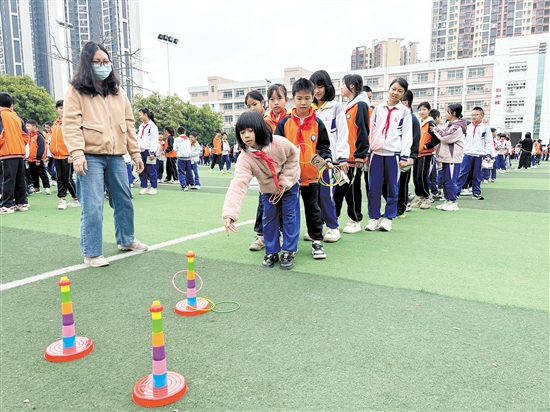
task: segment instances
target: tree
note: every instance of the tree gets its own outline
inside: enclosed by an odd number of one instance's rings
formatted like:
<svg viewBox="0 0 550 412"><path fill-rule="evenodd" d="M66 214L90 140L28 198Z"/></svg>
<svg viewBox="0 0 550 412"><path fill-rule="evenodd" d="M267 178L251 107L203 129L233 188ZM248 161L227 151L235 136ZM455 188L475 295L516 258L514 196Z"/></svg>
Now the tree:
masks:
<svg viewBox="0 0 550 412"><path fill-rule="evenodd" d="M147 97L136 95L132 104L136 121L136 130L141 123L138 115L138 111L143 108L147 108L154 113L155 120L160 131L163 131L164 127L171 126L176 130L179 126L183 126L186 130L188 134L193 131L197 132L199 143L210 143L215 134L215 129L221 129L222 125L222 117L220 113L216 113L212 111L209 105L205 105L200 108L188 102L184 102L177 94L167 95L162 95L158 92L154 92Z"/></svg>
<svg viewBox="0 0 550 412"><path fill-rule="evenodd" d="M36 86L33 80L28 76L11 76L7 75L0 75L0 92L5 92L10 94L14 99L14 109L18 116L24 119L32 119L37 121L39 125L43 125L47 121L52 121L56 119L58 115L55 109L55 101L47 92L45 88Z"/></svg>

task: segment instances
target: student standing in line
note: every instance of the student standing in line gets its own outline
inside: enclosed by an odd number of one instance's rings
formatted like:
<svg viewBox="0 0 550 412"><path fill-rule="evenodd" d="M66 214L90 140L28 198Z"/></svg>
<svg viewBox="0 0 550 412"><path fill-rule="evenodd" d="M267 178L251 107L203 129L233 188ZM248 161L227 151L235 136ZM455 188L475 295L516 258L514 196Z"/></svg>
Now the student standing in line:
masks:
<svg viewBox="0 0 550 412"><path fill-rule="evenodd" d="M336 215L340 217L344 199L346 200L348 221L342 232L349 234L353 234L361 231L360 223L363 219L362 208L362 196L361 183L362 171L367 161L369 148L369 101L367 93L362 91L363 81L361 76L354 74L348 74L342 79L341 92L342 96L348 100L344 108L344 115L347 131L347 152L344 162L340 163L340 167L347 177L347 182L335 188L334 195Z"/></svg>
<svg viewBox="0 0 550 412"><path fill-rule="evenodd" d="M318 169L310 163L313 156L317 155L324 159L328 168L332 168L332 157L330 149L330 142L327 131L322 121L316 117L312 107L313 100L314 86L312 82L304 78L300 78L292 86L292 96L296 106L292 111L291 115L286 117L280 121L276 128L275 135L284 136L294 144L300 150L300 192L304 205L307 229L312 242L312 254L314 259L325 259L326 255L322 243L323 238L322 231L323 224L319 202L319 192Z"/></svg>
<svg viewBox="0 0 550 412"><path fill-rule="evenodd" d="M436 127L433 117L430 117L431 105L427 102L421 102L417 108L420 118L420 138L418 152L418 157L414 160L413 171L413 180L415 189L415 193L418 198L416 202L411 205L412 208L427 209L432 205L429 197L430 193L429 175L433 156L434 149L440 141L430 133L430 127Z"/></svg>
<svg viewBox="0 0 550 412"><path fill-rule="evenodd" d="M392 228L392 221L397 215L397 207L399 186L400 168L407 166L412 144L412 122L410 110L401 103L401 99L408 89L408 82L402 78L396 78L390 83L387 102L376 107L370 120L370 136L369 181L368 210L370 219L365 229L369 231L380 230L389 232ZM384 218L380 223L382 190L385 184L388 192Z"/></svg>
<svg viewBox="0 0 550 412"><path fill-rule="evenodd" d="M279 229L282 220L283 243L279 269L288 270L294 268L294 255L297 250L300 228L299 197L299 180L300 176L299 151L291 142L280 136L273 136L269 127L259 113L249 111L241 115L236 125L236 137L243 152L239 157L235 175L227 192L222 213L227 236L230 231L237 232L236 224L241 206L251 180L255 176L259 183L264 209L263 216L265 233L266 251L262 264L263 268L272 268L278 262L281 249Z"/></svg>
<svg viewBox="0 0 550 412"><path fill-rule="evenodd" d="M192 175L188 181L191 189L196 190L200 190L201 188L198 167L200 161L200 157L203 149L197 140L197 132L191 132L189 137L191 144L191 165Z"/></svg>
<svg viewBox="0 0 550 412"><path fill-rule="evenodd" d="M221 130L217 129L215 137L212 140L212 151L211 149L212 156L212 160L209 172L213 173L214 166L217 164L219 167L221 173L226 173L223 171L222 156L222 142L220 137L221 135Z"/></svg>
<svg viewBox="0 0 550 412"><path fill-rule="evenodd" d="M231 168L231 147L228 141L227 140L227 133L223 131L222 136L222 173L226 173L223 170L223 164L225 164L227 172L227 173L231 174L232 173Z"/></svg>
<svg viewBox="0 0 550 412"><path fill-rule="evenodd" d="M314 85L314 101L313 108L318 118L322 120L328 132L333 163L338 165L343 173L347 174L348 168L347 161L350 151L350 146L348 140L348 128L344 112L340 104L334 100L336 93L331 79L328 73L324 70L319 70L312 74L310 80ZM335 191L335 187L320 185L319 192L319 202L321 209L323 220L327 227L327 231L324 235L324 241L330 243L338 241L341 237L334 196ZM323 172L323 181L330 182L333 175L333 170L326 168ZM311 240L306 233L304 240Z"/></svg>
<svg viewBox="0 0 550 412"><path fill-rule="evenodd" d="M30 140L28 160L29 169L31 174L34 190L33 194L40 193L40 180L41 180L46 195L51 195L50 184L45 164L46 156L46 145L44 137L39 131L37 121L30 119L26 123L26 127L29 134Z"/></svg>
<svg viewBox="0 0 550 412"><path fill-rule="evenodd" d="M144 170L139 174L141 190L139 192L140 195L147 194L153 195L157 193L157 189L158 183L155 154L158 146L158 128L154 119L154 113L147 108L139 109L139 117L142 122L138 131L138 140L140 148L142 160L145 166ZM148 180L150 183L150 189L148 189Z"/></svg>
<svg viewBox="0 0 550 412"><path fill-rule="evenodd" d="M467 128L466 121L462 119L462 104L455 103L448 106L445 115L447 122L444 128L434 127L430 127L430 132L439 139L440 143L436 151L436 160L442 164L442 177L445 202L437 206L436 209L447 211L458 211L457 198L457 181L463 158L463 138Z"/></svg>
<svg viewBox="0 0 550 412"><path fill-rule="evenodd" d="M56 109L59 115L52 127L50 145L50 150L53 156L57 177L58 199L59 197L58 209L63 210L69 207L81 207L76 194L76 186L73 179L73 165L69 161L69 152L64 142L62 130L63 108L63 100L56 101ZM66 203L66 197L68 191L72 198L72 202Z"/></svg>
<svg viewBox="0 0 550 412"><path fill-rule="evenodd" d="M466 182L470 173L472 173L472 198L475 200L485 200L481 194L481 184L482 162L484 158L489 162L494 156L494 149L492 133L489 127L483 123L484 110L480 107L474 107L471 114L472 122L467 126L466 133L464 137L464 155L457 183L459 191L466 186Z"/></svg>
<svg viewBox="0 0 550 412"><path fill-rule="evenodd" d="M192 169L191 160L192 156L191 151L191 140L186 136L186 132L184 128L180 126L177 131L178 135L174 141L174 149L178 155L178 176L182 191L188 191L189 187L192 183Z"/></svg>
<svg viewBox="0 0 550 412"><path fill-rule="evenodd" d="M174 135L175 133L173 127L167 125L164 129L165 140L164 143L164 151L166 155L166 179L163 181L166 183L174 183L178 181L177 158L177 152L174 148Z"/></svg>
<svg viewBox="0 0 550 412"><path fill-rule="evenodd" d="M159 130L158 140L158 144L157 149L155 155L157 162L157 181L161 184L164 171L164 164L166 160L166 155L164 149L164 141L165 137Z"/></svg>

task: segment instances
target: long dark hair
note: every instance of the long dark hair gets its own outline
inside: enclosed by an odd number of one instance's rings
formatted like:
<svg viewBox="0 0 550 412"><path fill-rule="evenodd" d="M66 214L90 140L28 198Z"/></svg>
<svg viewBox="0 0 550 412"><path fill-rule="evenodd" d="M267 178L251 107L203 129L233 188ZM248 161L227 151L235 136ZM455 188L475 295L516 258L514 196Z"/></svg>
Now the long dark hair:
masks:
<svg viewBox="0 0 550 412"><path fill-rule="evenodd" d="M77 91L82 94L90 95L94 97L98 95L106 96L110 94L117 96L120 82L113 68L109 76L100 85L95 75L92 65L93 57L97 50L105 52L110 60L110 55L103 45L89 40L84 46L81 51L79 64L76 72L73 78L70 82Z"/></svg>
<svg viewBox="0 0 550 412"><path fill-rule="evenodd" d="M349 74L344 76L342 80L348 89L349 90L351 91L351 85L354 85L355 88L353 92L354 92L354 98L358 96L362 91L363 83L363 79L360 75L354 74Z"/></svg>
<svg viewBox="0 0 550 412"><path fill-rule="evenodd" d="M243 129L251 128L254 130L255 140L259 147L262 148L270 144L273 139L271 129L267 124L259 113L255 111L247 111L240 116L235 127L236 138L239 146L242 150L246 150L247 146L241 138L240 133Z"/></svg>
<svg viewBox="0 0 550 412"><path fill-rule="evenodd" d="M141 108L143 109L139 109L139 113L140 112L148 116L149 120L151 120L155 125L156 123L156 122L154 118L154 113L150 110L147 108ZM185 129L184 132L182 133L185 133Z"/></svg>
<svg viewBox="0 0 550 412"><path fill-rule="evenodd" d="M312 74L309 80L314 83L314 85L320 86L325 88L325 93L323 97L323 101L330 101L334 100L335 96L335 89L329 74L324 70L318 70ZM314 103L318 104L317 100L314 96Z"/></svg>

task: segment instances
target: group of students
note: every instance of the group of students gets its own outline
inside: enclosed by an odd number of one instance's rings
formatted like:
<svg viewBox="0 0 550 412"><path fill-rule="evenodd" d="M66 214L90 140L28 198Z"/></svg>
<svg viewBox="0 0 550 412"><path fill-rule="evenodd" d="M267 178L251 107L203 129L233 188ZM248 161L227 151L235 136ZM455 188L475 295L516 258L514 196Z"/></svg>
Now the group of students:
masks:
<svg viewBox="0 0 550 412"><path fill-rule="evenodd" d="M0 175L2 188L0 214L11 214L17 211L27 211L29 207L28 198L29 194L41 194L40 182L43 186L45 195L52 195L51 186L57 185L58 209L63 210L69 207L80 207L73 175L73 169L69 152L63 138L62 128L63 108L63 100L56 101L56 109L59 115L55 122L46 122L44 132L40 131L38 124L34 119L21 120L13 110L14 102L12 96L7 93L0 93ZM67 194L71 195L72 201L66 202Z"/></svg>
<svg viewBox="0 0 550 412"><path fill-rule="evenodd" d="M418 117L412 114L413 96L405 79L396 77L389 85L387 101L373 108L371 104L372 92L359 75L349 74L342 79L341 94L348 101L343 108L335 99L335 89L328 73L320 69L308 79L301 78L292 85L292 96L295 106L290 112L287 108L287 90L283 84L273 84L267 91L268 109L260 92L252 91L245 96L245 103L249 110L238 118L235 131L241 153L238 159L235 175L227 192L222 212L226 232L235 231L243 199L253 177L258 180L260 191L255 227L256 237L249 249L255 251L267 249L261 266L272 269L279 260L281 270L293 269L300 233L299 197L302 197L307 230L304 239L312 242L312 255L315 260L327 258L322 242L337 242L341 237L338 220L345 200L349 220L342 232L350 234L361 231L362 211L362 178L365 180L369 219L365 231L391 231L393 219L405 217L405 212L413 208L428 209L436 199L445 201L436 207L443 211L458 211L457 197L467 194L481 201L482 164L493 162L496 156L496 133L483 123L484 111L479 106L472 109L471 122L464 121L461 104L450 104L444 115L446 125L440 128L440 113L424 101L417 105ZM409 194L408 189L412 174L415 194ZM439 193L438 184L443 190L443 196ZM382 212L382 198L386 200Z"/></svg>

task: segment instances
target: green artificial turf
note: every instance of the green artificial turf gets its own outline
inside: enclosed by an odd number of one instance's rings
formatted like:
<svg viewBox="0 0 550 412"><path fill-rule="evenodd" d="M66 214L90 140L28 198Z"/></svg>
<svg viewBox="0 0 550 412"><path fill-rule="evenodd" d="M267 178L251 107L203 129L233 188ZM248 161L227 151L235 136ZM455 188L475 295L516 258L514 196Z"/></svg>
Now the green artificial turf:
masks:
<svg viewBox="0 0 550 412"><path fill-rule="evenodd" d="M312 260L309 242L300 241L294 271L267 270L259 267L264 253L247 251L254 236L252 222L240 227L237 234L214 233L112 262L108 268L87 268L70 273L77 335L92 337L96 347L86 358L65 364L49 363L42 358L45 347L61 337L59 276L0 292L2 318L0 343L0 410L88 411L143 410L131 402L132 386L151 371L151 322L148 307L155 298L163 302L168 368L187 377L189 390L183 399L160 410L230 410L235 411L278 410L468 410L529 411L549 410L549 275L550 271L549 164L544 162L540 168L499 175L495 184L482 185L485 201L459 198L460 212L446 213L435 209L410 211L404 219L395 219L391 233L362 231L325 246L328 257L323 261ZM79 248L79 209L57 210L56 196L32 195L30 211L0 217L1 284L82 263ZM178 185L161 184L157 196L140 196L133 188L137 237L150 246L222 227L221 206L232 175L211 174L201 167L202 191L181 192ZM186 251L196 251L196 271L206 282L199 295L215 301L238 301L242 308L229 314L210 313L194 318L183 318L173 314L173 306L184 297L170 284L173 273L186 268ZM121 255L115 244L111 210L106 203L104 225L104 255ZM244 200L240 223L255 219L258 190L251 190ZM179 287L185 288L185 274L177 278ZM348 221L341 215L341 228Z"/></svg>

